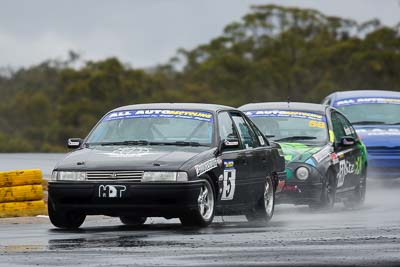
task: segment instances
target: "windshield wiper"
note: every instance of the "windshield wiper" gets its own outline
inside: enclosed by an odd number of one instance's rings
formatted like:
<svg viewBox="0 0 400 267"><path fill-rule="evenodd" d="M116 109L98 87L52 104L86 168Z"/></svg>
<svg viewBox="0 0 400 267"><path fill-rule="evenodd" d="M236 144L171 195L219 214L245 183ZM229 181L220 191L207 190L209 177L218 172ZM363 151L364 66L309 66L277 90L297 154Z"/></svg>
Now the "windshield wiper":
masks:
<svg viewBox="0 0 400 267"><path fill-rule="evenodd" d="M150 143L149 141L143 140L128 140L128 141L110 142L91 143L89 143L89 145L96 144L103 146L123 145L149 145Z"/></svg>
<svg viewBox="0 0 400 267"><path fill-rule="evenodd" d="M385 122L379 121L355 121L357 122L352 122L353 125L369 125L386 124Z"/></svg>
<svg viewBox="0 0 400 267"><path fill-rule="evenodd" d="M277 142L281 141L298 140L310 140L317 139L317 137L311 136L291 136L287 137L279 139L273 140Z"/></svg>
<svg viewBox="0 0 400 267"><path fill-rule="evenodd" d="M165 145L182 146L195 146L193 147L202 146L207 146L208 148L208 145L202 144L198 142L188 141L177 141L173 142L158 142L155 144Z"/></svg>

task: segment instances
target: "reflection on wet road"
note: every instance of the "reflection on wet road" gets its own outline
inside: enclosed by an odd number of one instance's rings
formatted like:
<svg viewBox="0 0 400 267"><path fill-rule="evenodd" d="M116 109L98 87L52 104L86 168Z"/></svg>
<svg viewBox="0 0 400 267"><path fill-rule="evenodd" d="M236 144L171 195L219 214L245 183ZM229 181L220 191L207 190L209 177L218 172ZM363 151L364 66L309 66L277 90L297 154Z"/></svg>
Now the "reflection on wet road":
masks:
<svg viewBox="0 0 400 267"><path fill-rule="evenodd" d="M66 231L53 228L47 219L35 218L32 223L17 224L11 221L0 221L0 266L19 265L29 266L34 265L52 266L56 265L107 266L123 265L154 266L178 265L182 266L211 265L291 265L327 264L344 265L367 265L376 264L380 266L400 264L400 187L379 189L374 189L375 185L370 183L366 203L361 209L347 210L340 203L330 212L313 211L305 207L296 207L288 205L277 206L275 216L268 226L252 225L248 224L243 217L217 217L215 223L204 229L183 228L177 220L151 219L141 228L122 226L117 218L95 216L88 219L80 230Z"/></svg>

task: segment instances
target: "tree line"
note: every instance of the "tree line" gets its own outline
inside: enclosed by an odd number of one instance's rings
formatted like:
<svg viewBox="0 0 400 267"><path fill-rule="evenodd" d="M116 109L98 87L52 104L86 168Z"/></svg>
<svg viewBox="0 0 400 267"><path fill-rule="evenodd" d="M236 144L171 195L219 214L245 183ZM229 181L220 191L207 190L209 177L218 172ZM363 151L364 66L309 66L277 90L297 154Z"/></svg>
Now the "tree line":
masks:
<svg viewBox="0 0 400 267"><path fill-rule="evenodd" d="M327 16L315 10L284 7L273 5L252 6L250 12L239 21L227 25L220 36L191 50L180 49L168 62L150 69L133 68L116 58L85 62L78 68L74 67L79 55L70 51L67 61L49 60L35 66L15 70L2 68L0 72L0 152L37 152L64 151L67 137L84 137L104 113L111 109L122 105L153 102L196 102L217 103L236 106L251 102L272 101L285 101L289 98L294 101L319 102L332 91L363 89L400 90L400 24L391 27L383 25L376 19L362 23L338 17Z"/></svg>

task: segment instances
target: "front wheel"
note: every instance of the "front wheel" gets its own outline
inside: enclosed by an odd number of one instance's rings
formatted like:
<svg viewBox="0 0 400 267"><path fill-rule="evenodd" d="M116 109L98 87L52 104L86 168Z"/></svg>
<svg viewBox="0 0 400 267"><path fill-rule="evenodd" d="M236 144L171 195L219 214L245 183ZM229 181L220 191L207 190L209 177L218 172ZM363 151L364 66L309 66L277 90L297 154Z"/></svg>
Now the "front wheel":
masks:
<svg viewBox="0 0 400 267"><path fill-rule="evenodd" d="M257 222L266 223L270 221L272 217L274 212L275 202L275 195L274 186L271 178L267 177L266 181L263 195L261 199L257 202L255 206L250 213L246 214L246 217L249 222Z"/></svg>
<svg viewBox="0 0 400 267"><path fill-rule="evenodd" d="M336 194L337 184L336 179L332 171L328 171L327 175L326 173L326 178L322 186L320 201L319 203L310 204L309 208L314 209L332 209L334 206L336 198Z"/></svg>
<svg viewBox="0 0 400 267"><path fill-rule="evenodd" d="M76 229L80 227L83 223L86 217L85 213L81 213L74 211L68 211L70 212L55 209L53 203L49 197L48 206L48 212L49 218L52 224L57 227L59 228L66 229Z"/></svg>
<svg viewBox="0 0 400 267"><path fill-rule="evenodd" d="M205 227L209 225L212 221L214 217L215 201L214 191L213 187L209 181L205 179L203 184L201 187L197 201L198 203L197 209L189 212L179 218L183 226L188 226Z"/></svg>

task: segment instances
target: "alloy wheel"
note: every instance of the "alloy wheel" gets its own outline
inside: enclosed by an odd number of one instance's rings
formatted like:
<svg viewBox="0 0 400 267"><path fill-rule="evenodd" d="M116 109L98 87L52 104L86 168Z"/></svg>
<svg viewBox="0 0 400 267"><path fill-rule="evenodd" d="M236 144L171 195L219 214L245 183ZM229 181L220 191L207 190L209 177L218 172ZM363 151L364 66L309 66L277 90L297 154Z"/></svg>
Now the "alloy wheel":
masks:
<svg viewBox="0 0 400 267"><path fill-rule="evenodd" d="M212 216L214 208L214 198L212 188L210 188L208 183L205 183L201 188L200 193L198 198L199 210L200 214L204 220L209 220Z"/></svg>

